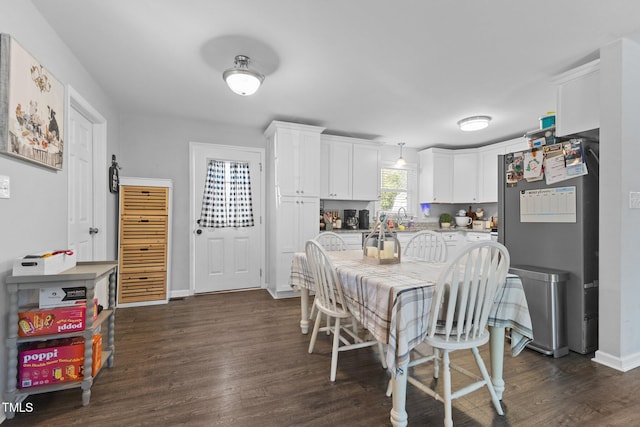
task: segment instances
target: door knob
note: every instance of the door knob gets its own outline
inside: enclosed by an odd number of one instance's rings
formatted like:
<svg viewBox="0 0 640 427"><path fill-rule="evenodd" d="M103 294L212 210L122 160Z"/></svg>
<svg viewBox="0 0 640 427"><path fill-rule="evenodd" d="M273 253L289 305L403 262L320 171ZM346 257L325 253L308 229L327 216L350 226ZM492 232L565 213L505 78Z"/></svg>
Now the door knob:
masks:
<svg viewBox="0 0 640 427"><path fill-rule="evenodd" d="M91 235L96 234L99 232L99 229L94 227L90 227L89 230L89 232Z"/></svg>

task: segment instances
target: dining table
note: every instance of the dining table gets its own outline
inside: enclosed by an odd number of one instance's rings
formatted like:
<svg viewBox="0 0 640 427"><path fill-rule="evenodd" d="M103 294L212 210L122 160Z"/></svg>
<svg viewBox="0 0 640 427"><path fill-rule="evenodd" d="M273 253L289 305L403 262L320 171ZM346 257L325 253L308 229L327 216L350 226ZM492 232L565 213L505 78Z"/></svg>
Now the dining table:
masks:
<svg viewBox="0 0 640 427"><path fill-rule="evenodd" d="M349 309L358 322L377 340L386 345L386 362L393 379L392 406L390 417L392 425L396 427L408 425L408 417L405 406L406 400L407 370L411 351L424 340L428 329L432 302L438 277L446 266L447 262L430 262L403 255L401 263L379 264L365 261L362 250L341 251L327 251L328 255L341 281ZM509 273L497 292L488 322L490 333L491 380L500 400L506 387L503 378L503 359L506 328L510 330L511 356L516 357L533 338L531 321L525 294L519 277ZM301 314L300 327L303 335L309 332L309 294L316 288L304 252L294 253L291 266L290 285L301 292Z"/></svg>

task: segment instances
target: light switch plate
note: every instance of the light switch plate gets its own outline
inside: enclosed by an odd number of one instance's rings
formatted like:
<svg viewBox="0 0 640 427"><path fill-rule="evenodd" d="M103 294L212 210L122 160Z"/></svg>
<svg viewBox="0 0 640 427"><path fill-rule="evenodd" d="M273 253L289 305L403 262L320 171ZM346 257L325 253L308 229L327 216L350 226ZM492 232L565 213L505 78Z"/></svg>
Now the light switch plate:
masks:
<svg viewBox="0 0 640 427"><path fill-rule="evenodd" d="M7 176L0 176L0 198L10 198L10 178Z"/></svg>
<svg viewBox="0 0 640 427"><path fill-rule="evenodd" d="M632 209L640 209L640 192L630 192L629 195L629 208Z"/></svg>

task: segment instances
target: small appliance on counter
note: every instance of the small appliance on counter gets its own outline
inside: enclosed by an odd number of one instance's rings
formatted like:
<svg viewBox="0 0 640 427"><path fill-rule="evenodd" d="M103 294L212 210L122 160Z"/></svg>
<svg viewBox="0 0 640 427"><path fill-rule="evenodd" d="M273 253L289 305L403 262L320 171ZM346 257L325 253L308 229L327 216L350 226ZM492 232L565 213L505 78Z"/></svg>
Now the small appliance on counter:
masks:
<svg viewBox="0 0 640 427"><path fill-rule="evenodd" d="M369 210L364 209L366 210L359 210L358 215L358 221L359 229L367 230L370 228L369 219Z"/></svg>
<svg viewBox="0 0 640 427"><path fill-rule="evenodd" d="M346 209L344 211L344 222L343 224L344 228L354 230L358 228L358 224L359 222L357 217L356 216L356 210Z"/></svg>

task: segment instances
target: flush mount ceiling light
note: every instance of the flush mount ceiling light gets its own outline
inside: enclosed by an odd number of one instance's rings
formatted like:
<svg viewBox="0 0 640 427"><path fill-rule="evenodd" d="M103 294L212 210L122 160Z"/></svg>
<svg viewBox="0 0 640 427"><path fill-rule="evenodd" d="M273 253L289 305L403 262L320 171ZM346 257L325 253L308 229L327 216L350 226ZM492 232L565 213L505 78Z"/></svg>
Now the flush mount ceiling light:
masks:
<svg viewBox="0 0 640 427"><path fill-rule="evenodd" d="M406 144L403 142L398 143L398 144L400 147L400 156L396 162L396 166L404 166L406 165L406 161L403 157L402 152L403 154L403 146Z"/></svg>
<svg viewBox="0 0 640 427"><path fill-rule="evenodd" d="M486 128L491 120L491 117L487 116L474 116L472 117L464 118L457 123L462 131L475 131L480 130Z"/></svg>
<svg viewBox="0 0 640 427"><path fill-rule="evenodd" d="M258 89L264 80L264 76L257 72L249 69L249 65L250 57L243 55L237 55L235 58L235 66L224 71L223 78L231 90L235 93L244 96L248 96L254 94Z"/></svg>

